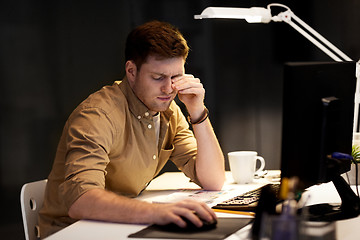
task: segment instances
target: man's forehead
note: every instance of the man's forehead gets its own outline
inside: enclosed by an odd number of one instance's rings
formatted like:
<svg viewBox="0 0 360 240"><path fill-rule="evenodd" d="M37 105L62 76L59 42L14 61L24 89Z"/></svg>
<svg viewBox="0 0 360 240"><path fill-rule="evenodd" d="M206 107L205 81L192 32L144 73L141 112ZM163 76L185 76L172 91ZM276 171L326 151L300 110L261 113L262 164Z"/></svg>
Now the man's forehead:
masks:
<svg viewBox="0 0 360 240"><path fill-rule="evenodd" d="M154 74L162 75L166 76L183 75L184 73L184 61L181 57L173 58L162 59L154 58L149 57L146 62L145 61L142 68L144 67L150 72Z"/></svg>

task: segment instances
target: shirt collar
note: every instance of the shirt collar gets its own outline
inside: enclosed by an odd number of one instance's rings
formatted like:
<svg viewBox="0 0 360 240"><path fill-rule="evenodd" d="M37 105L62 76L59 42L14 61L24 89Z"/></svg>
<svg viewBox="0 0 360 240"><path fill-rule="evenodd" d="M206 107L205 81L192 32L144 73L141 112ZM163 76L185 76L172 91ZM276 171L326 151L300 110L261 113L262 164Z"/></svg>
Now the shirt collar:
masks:
<svg viewBox="0 0 360 240"><path fill-rule="evenodd" d="M128 102L129 108L131 112L134 116L140 120L141 118L145 118L151 120L152 120L152 116L150 115L149 110L145 104L137 97L130 86L130 85L126 76L121 80L123 81L118 81L114 82L117 83L125 96ZM164 115L168 120L173 113L173 111L170 106L170 108L164 111Z"/></svg>

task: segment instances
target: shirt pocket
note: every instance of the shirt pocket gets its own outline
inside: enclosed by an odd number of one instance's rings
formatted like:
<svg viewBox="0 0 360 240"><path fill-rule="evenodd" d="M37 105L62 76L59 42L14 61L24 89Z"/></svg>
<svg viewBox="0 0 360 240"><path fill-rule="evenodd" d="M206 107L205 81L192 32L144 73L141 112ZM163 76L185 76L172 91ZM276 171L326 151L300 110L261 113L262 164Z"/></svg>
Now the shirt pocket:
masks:
<svg viewBox="0 0 360 240"><path fill-rule="evenodd" d="M156 171L156 175L161 171L169 159L174 149L174 147L172 144L169 149L162 149L160 150L158 166Z"/></svg>
<svg viewBox="0 0 360 240"><path fill-rule="evenodd" d="M161 162L163 162L169 160L170 157L174 149L174 145L170 145L169 147L165 149L161 149L160 151L159 158Z"/></svg>

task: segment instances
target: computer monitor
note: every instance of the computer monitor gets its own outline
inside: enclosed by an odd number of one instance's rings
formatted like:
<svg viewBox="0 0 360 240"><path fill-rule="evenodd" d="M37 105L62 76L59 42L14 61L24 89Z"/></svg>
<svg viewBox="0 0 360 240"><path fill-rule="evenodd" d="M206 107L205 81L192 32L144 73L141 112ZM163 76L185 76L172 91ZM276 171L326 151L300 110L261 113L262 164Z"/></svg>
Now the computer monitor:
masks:
<svg viewBox="0 0 360 240"><path fill-rule="evenodd" d="M358 215L360 206L359 199L340 175L350 170L351 160L347 157L351 154L352 148L354 97L356 87L355 62L306 62L304 63L286 63L284 67L283 102L281 169L282 178L298 177L300 189L304 189L316 184L332 181L337 189L342 200L342 205L336 208L324 205L309 209L311 220L334 220L352 217L354 214ZM335 152L342 153L334 156Z"/></svg>

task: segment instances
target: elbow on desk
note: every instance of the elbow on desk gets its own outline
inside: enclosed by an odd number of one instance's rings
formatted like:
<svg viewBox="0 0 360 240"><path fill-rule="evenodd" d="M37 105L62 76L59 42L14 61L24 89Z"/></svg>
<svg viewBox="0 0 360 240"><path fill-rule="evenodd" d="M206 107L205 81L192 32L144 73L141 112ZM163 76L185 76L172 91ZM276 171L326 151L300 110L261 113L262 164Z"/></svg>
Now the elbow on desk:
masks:
<svg viewBox="0 0 360 240"><path fill-rule="evenodd" d="M202 185L203 189L209 191L220 191L222 188L225 182L225 175L222 179L218 179L214 181Z"/></svg>
<svg viewBox="0 0 360 240"><path fill-rule="evenodd" d="M70 218L75 219L81 219L85 218L85 212L88 212L89 207L88 203L87 205L85 200L84 202L84 195L81 196L76 200L75 201L70 207L68 210L68 214Z"/></svg>
<svg viewBox="0 0 360 240"><path fill-rule="evenodd" d="M204 187L204 190L211 191L220 191L222 189L223 185L224 184L220 185L220 183L218 186Z"/></svg>
<svg viewBox="0 0 360 240"><path fill-rule="evenodd" d="M81 215L79 211L75 208L77 207L74 207L74 204L69 208L68 213L69 217L73 219L81 219Z"/></svg>

